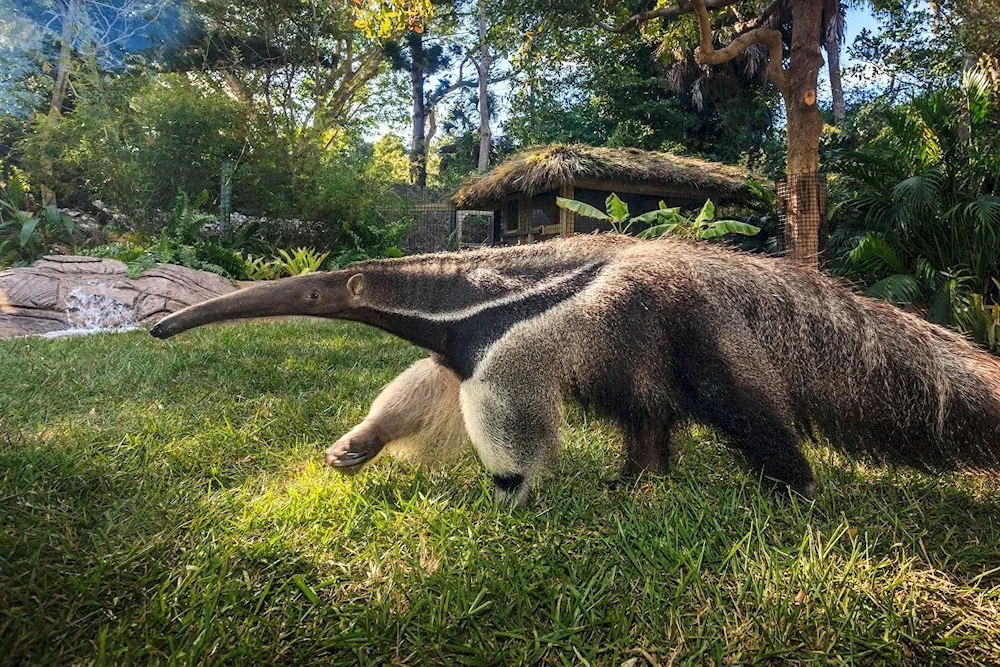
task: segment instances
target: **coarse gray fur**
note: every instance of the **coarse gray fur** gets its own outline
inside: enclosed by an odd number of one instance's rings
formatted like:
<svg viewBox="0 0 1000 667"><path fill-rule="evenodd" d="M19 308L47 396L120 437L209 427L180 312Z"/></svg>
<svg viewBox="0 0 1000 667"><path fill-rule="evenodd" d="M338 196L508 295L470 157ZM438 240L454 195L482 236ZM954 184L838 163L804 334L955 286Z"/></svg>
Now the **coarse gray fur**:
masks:
<svg viewBox="0 0 1000 667"><path fill-rule="evenodd" d="M996 466L1000 437L1000 362L951 332L887 305L856 295L834 281L781 260L742 253L712 245L667 239L642 242L616 236L582 236L530 246L366 262L341 271L290 279L214 299L166 318L152 333L164 337L213 320L281 314L303 314L363 321L430 349L460 380L460 406L466 429L484 465L493 472L498 496L522 503L529 497L546 462L555 456L563 397L573 397L619 423L624 434L626 473L664 469L669 456L669 433L678 420L689 419L714 425L742 452L753 470L805 496L813 492L814 476L798 445L803 435L818 429L842 450L927 469ZM353 446L328 460L334 465L354 471L375 454Z"/></svg>

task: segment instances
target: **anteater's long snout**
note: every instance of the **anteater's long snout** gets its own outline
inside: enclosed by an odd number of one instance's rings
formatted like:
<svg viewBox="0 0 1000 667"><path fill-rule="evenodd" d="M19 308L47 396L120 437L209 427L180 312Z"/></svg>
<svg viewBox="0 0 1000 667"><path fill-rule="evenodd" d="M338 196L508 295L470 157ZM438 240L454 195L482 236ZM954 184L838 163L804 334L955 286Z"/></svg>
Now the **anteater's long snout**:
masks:
<svg viewBox="0 0 1000 667"><path fill-rule="evenodd" d="M155 338L166 339L190 329L213 322L274 316L295 315L332 316L343 304L336 292L331 290L329 285L334 274L318 273L278 280L243 289L190 306L170 315L162 320L151 329L151 333Z"/></svg>
<svg viewBox="0 0 1000 667"><path fill-rule="evenodd" d="M168 321L173 316L169 316L152 327L150 331L151 335L159 339L167 339L185 330L190 327L180 327L175 319L173 322Z"/></svg>

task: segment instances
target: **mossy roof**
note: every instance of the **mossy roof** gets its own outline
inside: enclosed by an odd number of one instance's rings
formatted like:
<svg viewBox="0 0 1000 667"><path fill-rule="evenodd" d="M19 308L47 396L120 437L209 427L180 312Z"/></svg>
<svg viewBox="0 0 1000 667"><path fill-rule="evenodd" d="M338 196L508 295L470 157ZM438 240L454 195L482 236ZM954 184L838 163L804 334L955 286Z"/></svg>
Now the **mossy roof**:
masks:
<svg viewBox="0 0 1000 667"><path fill-rule="evenodd" d="M614 148L558 144L533 147L517 153L484 175L472 178L459 188L452 200L459 209L497 208L505 196L521 192L532 195L583 181L642 186L647 189L659 187L676 194L688 193L691 197L713 197L726 200L741 200L749 193L744 182L748 171L741 167L661 152L652 152L629 148Z"/></svg>

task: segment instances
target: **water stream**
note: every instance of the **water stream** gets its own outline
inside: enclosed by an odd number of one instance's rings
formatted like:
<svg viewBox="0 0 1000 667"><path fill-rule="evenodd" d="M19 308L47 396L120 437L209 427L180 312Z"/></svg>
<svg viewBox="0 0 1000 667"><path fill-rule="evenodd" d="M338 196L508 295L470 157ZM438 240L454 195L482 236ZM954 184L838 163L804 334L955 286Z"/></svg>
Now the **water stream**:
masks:
<svg viewBox="0 0 1000 667"><path fill-rule="evenodd" d="M122 302L93 290L84 288L75 288L66 295L66 317L69 328L42 334L42 337L55 338L98 333L127 331L138 327L133 308Z"/></svg>

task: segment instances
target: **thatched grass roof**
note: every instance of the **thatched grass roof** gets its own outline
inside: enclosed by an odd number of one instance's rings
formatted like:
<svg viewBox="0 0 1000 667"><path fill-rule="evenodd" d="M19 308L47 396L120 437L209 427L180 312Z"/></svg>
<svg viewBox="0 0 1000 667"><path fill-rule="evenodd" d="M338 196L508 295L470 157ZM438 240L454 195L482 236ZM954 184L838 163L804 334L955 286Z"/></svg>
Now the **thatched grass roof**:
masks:
<svg viewBox="0 0 1000 667"><path fill-rule="evenodd" d="M529 148L513 156L486 174L472 179L461 186L454 197L454 202L459 209L497 208L503 197L522 191L530 195L555 189L565 184L586 181L633 184L687 193L696 198L712 197L722 200L740 200L748 194L745 185L746 171L739 167L665 153L638 150L570 145L551 145Z"/></svg>

